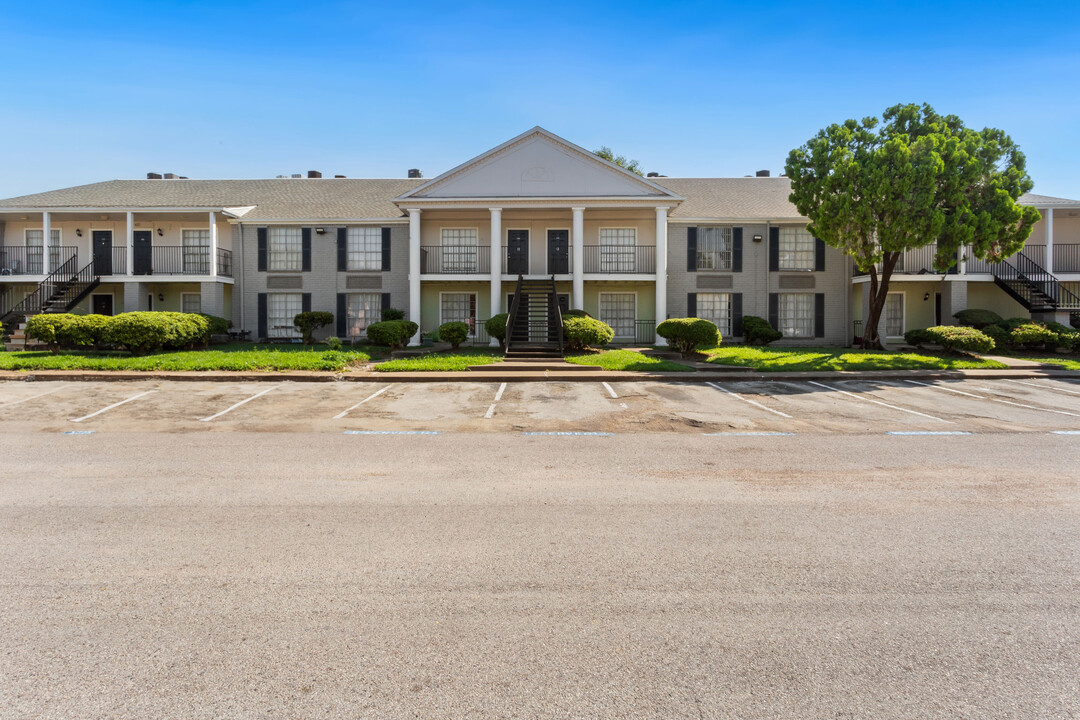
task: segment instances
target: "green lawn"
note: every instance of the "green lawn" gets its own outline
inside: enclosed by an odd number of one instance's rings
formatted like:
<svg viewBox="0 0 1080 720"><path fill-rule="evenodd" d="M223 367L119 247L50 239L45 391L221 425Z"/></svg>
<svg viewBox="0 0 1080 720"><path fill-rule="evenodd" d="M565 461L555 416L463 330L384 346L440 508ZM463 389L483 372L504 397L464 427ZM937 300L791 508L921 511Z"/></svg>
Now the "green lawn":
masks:
<svg viewBox="0 0 1080 720"><path fill-rule="evenodd" d="M707 362L725 365L747 366L763 372L802 371L896 370L901 369L1002 369L1008 366L996 361L942 354L911 352L864 351L842 348L775 348L731 345L702 351L708 356Z"/></svg>
<svg viewBox="0 0 1080 720"><path fill-rule="evenodd" d="M694 371L692 367L668 360L646 356L638 352L627 350L618 349L604 351L597 353L582 354L564 357L567 362L580 365L599 366L606 370L624 370L664 372Z"/></svg>
<svg viewBox="0 0 1080 720"><path fill-rule="evenodd" d="M405 372L409 371L422 372L467 370L469 366L491 364L499 362L504 358L500 350L470 349L457 352L447 352L429 353L418 357L394 359L377 364L374 369L380 372Z"/></svg>
<svg viewBox="0 0 1080 720"><path fill-rule="evenodd" d="M248 343L234 343L213 347L207 350L171 351L136 357L124 352L65 351L56 354L46 351L0 352L0 370L41 370L45 369L84 370L183 371L203 370L258 371L310 370L329 371L341 371L367 362L375 355L382 355L386 348L345 346L341 351L331 351L324 345L307 346L297 345L255 345Z"/></svg>

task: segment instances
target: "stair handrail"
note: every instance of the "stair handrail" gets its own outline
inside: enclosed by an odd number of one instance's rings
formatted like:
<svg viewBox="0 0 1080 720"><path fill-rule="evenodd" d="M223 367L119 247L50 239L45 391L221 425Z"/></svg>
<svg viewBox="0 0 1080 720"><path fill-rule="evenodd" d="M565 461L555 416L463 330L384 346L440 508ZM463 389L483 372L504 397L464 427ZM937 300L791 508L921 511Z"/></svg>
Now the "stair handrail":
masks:
<svg viewBox="0 0 1080 720"><path fill-rule="evenodd" d="M515 291L508 310L508 314L505 332L505 340L504 344L507 351L510 350L513 329L516 319L523 280L523 275L519 273L515 288Z"/></svg>
<svg viewBox="0 0 1080 720"><path fill-rule="evenodd" d="M18 304L10 309L0 318L0 322L6 322L12 317L19 315L25 316L30 312L40 312L45 302L55 294L55 287L63 288L79 273L73 269L77 267L77 256L72 256L44 279L33 292L28 295Z"/></svg>
<svg viewBox="0 0 1080 720"><path fill-rule="evenodd" d="M554 318L557 322L557 332L560 354L564 353L563 321L561 311L558 300L557 288L554 275L551 275L551 292L549 302L552 302L554 309Z"/></svg>
<svg viewBox="0 0 1080 720"><path fill-rule="evenodd" d="M996 267L992 265L994 276L1007 280L1018 280L1032 286L1051 300L1056 307L1068 309L1080 309L1080 297L1061 284L1060 280L1051 272L1045 269L1022 251L1008 258L1004 258ZM1001 272L1001 269L1006 269L1011 272Z"/></svg>

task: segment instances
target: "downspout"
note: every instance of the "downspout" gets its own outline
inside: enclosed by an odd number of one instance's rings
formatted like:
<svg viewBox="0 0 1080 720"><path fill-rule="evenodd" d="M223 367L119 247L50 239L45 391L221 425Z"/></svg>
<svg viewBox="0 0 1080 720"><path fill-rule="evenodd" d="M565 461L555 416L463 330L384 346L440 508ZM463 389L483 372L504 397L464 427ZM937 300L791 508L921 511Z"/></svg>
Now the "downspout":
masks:
<svg viewBox="0 0 1080 720"><path fill-rule="evenodd" d="M764 238L766 250L766 257L763 264L764 272L764 287L765 291L764 296L765 303L764 310L759 316L764 318L768 323L769 315L769 295L770 291L769 282L770 267L769 260L770 254L771 234L770 229L771 225L770 221L766 220L765 227L765 234Z"/></svg>
<svg viewBox="0 0 1080 720"><path fill-rule="evenodd" d="M234 249L238 257L238 262L234 262L234 281L233 302L237 302L237 295L239 295L240 309L240 331L246 330L246 320L245 315L246 299L244 293L244 271L245 267L243 261L244 233L242 221L237 220L237 226L239 229L239 241ZM239 293L237 293L237 280L239 280Z"/></svg>

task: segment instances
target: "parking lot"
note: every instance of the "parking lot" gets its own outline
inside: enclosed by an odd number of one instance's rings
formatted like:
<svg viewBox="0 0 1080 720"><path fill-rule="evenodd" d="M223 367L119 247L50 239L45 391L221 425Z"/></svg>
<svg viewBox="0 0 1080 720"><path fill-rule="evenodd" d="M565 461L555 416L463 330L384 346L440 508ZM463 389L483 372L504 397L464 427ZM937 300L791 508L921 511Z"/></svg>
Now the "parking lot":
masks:
<svg viewBox="0 0 1080 720"><path fill-rule="evenodd" d="M1080 381L1042 378L1015 380L871 380L696 382L475 382L436 383L166 382L7 382L0 384L0 430L7 432L202 432L473 433L481 432L621 434L647 432L671 432L701 434L941 434L1011 432L1080 432Z"/></svg>

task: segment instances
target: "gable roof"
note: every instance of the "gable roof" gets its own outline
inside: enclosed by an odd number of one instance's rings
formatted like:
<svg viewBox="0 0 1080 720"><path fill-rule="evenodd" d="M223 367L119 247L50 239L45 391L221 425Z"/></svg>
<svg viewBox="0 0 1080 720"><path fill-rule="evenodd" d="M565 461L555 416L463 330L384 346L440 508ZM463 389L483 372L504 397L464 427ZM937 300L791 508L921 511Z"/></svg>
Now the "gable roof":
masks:
<svg viewBox="0 0 1080 720"><path fill-rule="evenodd" d="M670 219L718 219L803 220L802 216L788 198L790 191L790 179L785 177L766 178L752 177L730 178L664 178L656 178L657 183L686 198L682 204L670 212Z"/></svg>
<svg viewBox="0 0 1080 720"><path fill-rule="evenodd" d="M1018 203L1036 207L1053 207L1057 206L1076 207L1080 207L1080 200L1074 200L1050 196L1026 193L1020 197Z"/></svg>

